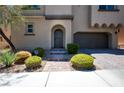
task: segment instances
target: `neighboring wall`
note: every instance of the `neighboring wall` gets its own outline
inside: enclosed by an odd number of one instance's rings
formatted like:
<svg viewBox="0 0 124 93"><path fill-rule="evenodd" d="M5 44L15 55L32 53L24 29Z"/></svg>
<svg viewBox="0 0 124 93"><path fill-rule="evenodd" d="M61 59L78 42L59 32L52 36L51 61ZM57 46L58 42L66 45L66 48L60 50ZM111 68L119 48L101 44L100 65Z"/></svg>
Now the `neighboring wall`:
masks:
<svg viewBox="0 0 124 93"><path fill-rule="evenodd" d="M118 34L118 45L120 48L124 48L124 27L120 28L120 30Z"/></svg>

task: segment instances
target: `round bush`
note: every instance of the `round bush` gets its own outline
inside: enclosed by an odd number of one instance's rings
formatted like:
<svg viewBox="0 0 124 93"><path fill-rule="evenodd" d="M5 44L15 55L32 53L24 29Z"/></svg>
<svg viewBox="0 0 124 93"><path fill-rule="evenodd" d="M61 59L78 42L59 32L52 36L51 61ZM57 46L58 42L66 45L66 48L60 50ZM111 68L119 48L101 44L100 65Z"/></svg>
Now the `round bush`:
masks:
<svg viewBox="0 0 124 93"><path fill-rule="evenodd" d="M32 57L27 58L25 61L26 68L34 68L40 66L42 61L41 57L36 56L32 56Z"/></svg>
<svg viewBox="0 0 124 93"><path fill-rule="evenodd" d="M43 57L45 54L45 52L43 48L36 48L33 50L33 54L38 56Z"/></svg>
<svg viewBox="0 0 124 93"><path fill-rule="evenodd" d="M72 44L67 44L67 50L69 54L76 54L77 53L79 49L79 45L74 43L70 43Z"/></svg>
<svg viewBox="0 0 124 93"><path fill-rule="evenodd" d="M91 69L93 66L94 58L91 56L87 54L76 54L78 55L74 55L71 59L72 60L70 60L73 65L77 67L83 67L85 69Z"/></svg>
<svg viewBox="0 0 124 93"><path fill-rule="evenodd" d="M16 58L16 62L14 63L20 63L18 64L22 63L20 64L24 63L24 62L27 58L32 56L32 54L30 52L26 51L20 51L15 54Z"/></svg>

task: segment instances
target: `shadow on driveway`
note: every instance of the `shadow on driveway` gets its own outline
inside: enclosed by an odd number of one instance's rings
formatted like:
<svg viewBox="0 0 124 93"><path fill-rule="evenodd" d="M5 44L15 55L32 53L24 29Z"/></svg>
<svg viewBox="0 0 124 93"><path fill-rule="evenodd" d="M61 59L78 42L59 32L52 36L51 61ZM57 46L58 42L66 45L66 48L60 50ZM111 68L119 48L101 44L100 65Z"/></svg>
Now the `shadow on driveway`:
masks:
<svg viewBox="0 0 124 93"><path fill-rule="evenodd" d="M22 79L26 78L26 77L30 75L26 74L22 74L14 73L16 74L8 73L4 73L4 74L0 76L0 86L10 86L14 84L18 83L22 81Z"/></svg>

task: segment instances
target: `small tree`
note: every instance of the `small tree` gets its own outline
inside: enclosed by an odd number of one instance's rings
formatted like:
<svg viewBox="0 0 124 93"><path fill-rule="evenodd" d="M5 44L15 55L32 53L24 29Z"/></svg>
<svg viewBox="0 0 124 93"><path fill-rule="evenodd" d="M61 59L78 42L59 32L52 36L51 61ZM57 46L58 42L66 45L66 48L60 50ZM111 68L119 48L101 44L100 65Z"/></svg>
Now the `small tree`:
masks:
<svg viewBox="0 0 124 93"><path fill-rule="evenodd" d="M17 5L14 6L0 5L0 33L2 37L3 37L10 46L13 51L16 51L15 47L11 41L7 36L7 35L4 33L8 31L8 26L11 25L15 24L15 23L24 21L24 17L22 15L22 7L24 6L15 6Z"/></svg>

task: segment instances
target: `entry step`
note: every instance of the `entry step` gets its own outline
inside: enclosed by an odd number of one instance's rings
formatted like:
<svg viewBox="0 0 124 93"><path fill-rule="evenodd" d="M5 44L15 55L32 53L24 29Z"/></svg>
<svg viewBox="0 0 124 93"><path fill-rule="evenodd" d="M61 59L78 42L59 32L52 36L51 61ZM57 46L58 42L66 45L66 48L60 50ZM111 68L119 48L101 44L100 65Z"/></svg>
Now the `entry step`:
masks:
<svg viewBox="0 0 124 93"><path fill-rule="evenodd" d="M51 54L67 54L68 52L64 49L52 49L48 52Z"/></svg>

